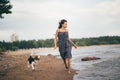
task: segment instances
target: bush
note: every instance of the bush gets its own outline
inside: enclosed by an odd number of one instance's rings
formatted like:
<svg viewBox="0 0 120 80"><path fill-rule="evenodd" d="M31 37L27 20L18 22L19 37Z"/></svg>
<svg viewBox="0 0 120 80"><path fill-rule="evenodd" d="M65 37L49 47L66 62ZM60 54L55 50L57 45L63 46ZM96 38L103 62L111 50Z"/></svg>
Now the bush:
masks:
<svg viewBox="0 0 120 80"><path fill-rule="evenodd" d="M7 50L4 48L0 48L0 53L5 52Z"/></svg>
<svg viewBox="0 0 120 80"><path fill-rule="evenodd" d="M12 49L14 51L18 50L19 48L15 46L13 46Z"/></svg>

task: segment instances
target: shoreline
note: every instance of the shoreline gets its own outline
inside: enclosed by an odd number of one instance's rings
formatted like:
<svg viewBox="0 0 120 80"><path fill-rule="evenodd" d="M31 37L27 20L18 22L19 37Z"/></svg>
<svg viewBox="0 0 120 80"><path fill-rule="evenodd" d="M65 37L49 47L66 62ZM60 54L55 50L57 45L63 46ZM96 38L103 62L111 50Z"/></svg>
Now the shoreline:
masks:
<svg viewBox="0 0 120 80"><path fill-rule="evenodd" d="M93 64L94 67L90 68L80 71L80 75L79 74L79 73L77 74L77 70L78 72L79 70L73 68L72 70L72 74L69 75L65 69L64 66L63 62L61 58L57 58L57 56L50 54L52 53L52 51L50 51L55 49L53 48L41 48L39 49L22 50L15 51L11 51L5 55L3 56L3 60L0 60L0 80L31 80L40 80L38 79L47 80L57 80L55 79L62 80L90 80L90 79L94 80L98 79L103 80L105 79L103 78L108 79L104 76L109 76L105 74L104 74L101 72L100 72L100 74L95 73L98 72L106 69L106 68L100 66L106 66L108 65L108 69L109 67L108 73L109 73L109 69L110 71L111 69L109 66L112 66L108 64L106 63L109 63L109 60L98 63ZM38 63L38 70L34 72L33 72L29 69L27 69L26 61L32 50L35 50L37 52L41 51L45 51L49 52L51 53L47 53L52 55L42 55L41 54L41 58L39 62ZM118 48L119 48L120 45L100 45L103 46L112 46ZM92 49L98 45L93 45L95 46L86 46L89 47L94 47L89 49ZM80 78L79 79L75 79L76 75ZM99 77L95 78L94 78L95 76L93 75L97 75ZM117 62L112 62L109 64L113 64ZM97 71L97 69L95 68L99 68L99 71ZM113 61L113 58L109 58ZM109 74L110 75L113 76L112 74ZM78 49L81 48L81 47L79 47ZM86 47L82 47L82 48L84 48ZM102 77L100 76L101 74L102 76ZM114 80L119 80L117 79L116 79ZM21 60L16 60L19 59ZM120 74L119 72L116 73L118 73ZM115 67L114 65L113 67ZM22 77L23 75L23 79ZM111 78L110 80L112 80ZM22 65L24 66L21 66ZM96 66L97 65L99 66Z"/></svg>
<svg viewBox="0 0 120 80"><path fill-rule="evenodd" d="M31 53L31 51L33 51L34 50L35 52L39 52L40 50L45 51L46 50L48 51L48 50L58 50L58 48L57 49L54 49L54 47L33 48L33 49L20 49L16 51L6 51L6 52L2 52L6 54L11 54L12 53L12 56L14 53L20 53L21 52L23 54L24 53L24 54L28 54ZM86 48L86 47L96 47L96 46L119 46L120 44L90 45L90 46L78 46L78 50L79 48ZM21 51L19 52L19 51ZM73 47L74 48L74 47ZM17 54L18 55L18 54Z"/></svg>

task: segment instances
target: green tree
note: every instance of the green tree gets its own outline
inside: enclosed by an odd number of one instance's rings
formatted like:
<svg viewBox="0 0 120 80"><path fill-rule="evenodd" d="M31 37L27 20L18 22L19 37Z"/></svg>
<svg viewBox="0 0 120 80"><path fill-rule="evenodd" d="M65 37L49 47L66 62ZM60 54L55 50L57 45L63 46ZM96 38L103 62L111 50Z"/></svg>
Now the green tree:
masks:
<svg viewBox="0 0 120 80"><path fill-rule="evenodd" d="M9 14L13 12L9 10L12 8L12 5L11 5L9 0L0 0L0 18L4 18L2 14Z"/></svg>
<svg viewBox="0 0 120 80"><path fill-rule="evenodd" d="M36 40L32 40L32 44L33 48L38 48L38 45Z"/></svg>

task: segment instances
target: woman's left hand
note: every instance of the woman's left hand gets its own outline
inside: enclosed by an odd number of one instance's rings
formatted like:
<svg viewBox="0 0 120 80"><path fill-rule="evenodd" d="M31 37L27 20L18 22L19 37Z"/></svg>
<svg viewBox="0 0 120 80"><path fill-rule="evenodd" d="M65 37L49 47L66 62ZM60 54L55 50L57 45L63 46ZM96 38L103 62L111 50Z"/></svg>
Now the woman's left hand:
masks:
<svg viewBox="0 0 120 80"><path fill-rule="evenodd" d="M78 46L74 45L75 48L78 48L76 47Z"/></svg>

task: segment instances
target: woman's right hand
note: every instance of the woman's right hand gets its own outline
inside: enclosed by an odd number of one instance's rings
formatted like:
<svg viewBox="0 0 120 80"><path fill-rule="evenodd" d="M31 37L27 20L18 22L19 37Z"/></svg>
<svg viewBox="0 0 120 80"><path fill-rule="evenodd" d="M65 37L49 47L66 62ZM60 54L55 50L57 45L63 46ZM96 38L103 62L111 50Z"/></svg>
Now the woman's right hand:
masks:
<svg viewBox="0 0 120 80"><path fill-rule="evenodd" d="M54 48L55 49L58 47L55 45Z"/></svg>

